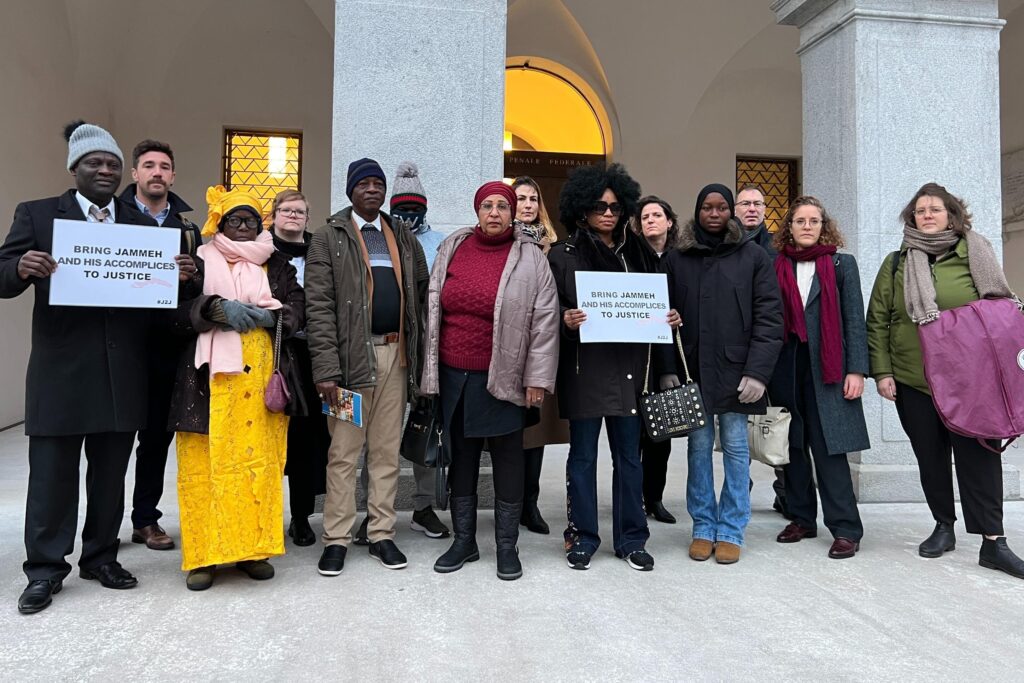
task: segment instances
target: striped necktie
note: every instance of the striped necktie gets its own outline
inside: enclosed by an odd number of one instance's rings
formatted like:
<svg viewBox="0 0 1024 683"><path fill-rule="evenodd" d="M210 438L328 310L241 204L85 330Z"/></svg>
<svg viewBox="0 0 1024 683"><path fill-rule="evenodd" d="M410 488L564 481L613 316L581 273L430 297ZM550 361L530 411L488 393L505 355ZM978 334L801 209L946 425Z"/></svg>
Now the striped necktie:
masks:
<svg viewBox="0 0 1024 683"><path fill-rule="evenodd" d="M94 218L96 222L104 223L110 215L109 211L105 208L101 209L94 205L90 207L89 212L90 216Z"/></svg>

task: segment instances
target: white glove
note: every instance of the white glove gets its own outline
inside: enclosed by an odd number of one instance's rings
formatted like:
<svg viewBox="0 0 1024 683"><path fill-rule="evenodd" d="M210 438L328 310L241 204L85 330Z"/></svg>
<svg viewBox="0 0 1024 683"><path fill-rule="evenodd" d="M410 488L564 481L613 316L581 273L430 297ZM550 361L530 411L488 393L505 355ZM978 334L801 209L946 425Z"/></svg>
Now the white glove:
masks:
<svg viewBox="0 0 1024 683"><path fill-rule="evenodd" d="M743 376L738 387L739 399L740 403L754 403L760 400L765 393L766 387L764 383L758 380L748 376Z"/></svg>

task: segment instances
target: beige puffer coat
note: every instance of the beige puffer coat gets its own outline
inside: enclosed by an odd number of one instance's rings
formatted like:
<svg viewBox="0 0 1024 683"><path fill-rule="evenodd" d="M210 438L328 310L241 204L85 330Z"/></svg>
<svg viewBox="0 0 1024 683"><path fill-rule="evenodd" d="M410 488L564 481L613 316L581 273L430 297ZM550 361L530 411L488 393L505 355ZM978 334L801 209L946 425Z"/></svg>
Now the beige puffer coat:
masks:
<svg viewBox="0 0 1024 683"><path fill-rule="evenodd" d="M511 250L501 277L495 304L491 362L488 371L488 391L497 398L521 406L525 406L525 387L536 387L554 393L557 372L559 343L559 310L557 290L546 259L534 240L516 229ZM420 392L425 395L437 395L439 391L439 343L442 318L440 299L450 261L459 245L476 229L468 227L457 230L443 241L435 258L428 289L424 365Z"/></svg>

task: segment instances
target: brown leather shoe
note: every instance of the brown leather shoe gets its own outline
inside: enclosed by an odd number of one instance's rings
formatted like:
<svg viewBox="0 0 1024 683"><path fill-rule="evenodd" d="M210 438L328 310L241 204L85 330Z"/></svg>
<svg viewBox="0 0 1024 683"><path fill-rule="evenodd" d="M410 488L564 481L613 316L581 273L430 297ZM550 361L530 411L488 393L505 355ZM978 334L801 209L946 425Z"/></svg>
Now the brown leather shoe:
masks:
<svg viewBox="0 0 1024 683"><path fill-rule="evenodd" d="M132 542L146 545L149 549L158 550L169 550L175 548L175 543L158 524L153 524L145 527L133 530L132 537Z"/></svg>
<svg viewBox="0 0 1024 683"><path fill-rule="evenodd" d="M786 526L784 530L778 534L776 539L778 543L795 543L807 538L813 538L817 537L817 533L816 529L808 529L795 523L791 523Z"/></svg>
<svg viewBox="0 0 1024 683"><path fill-rule="evenodd" d="M741 546L727 542L719 541L715 546L715 554L716 562L720 564L731 564L739 561L741 550Z"/></svg>
<svg viewBox="0 0 1024 683"><path fill-rule="evenodd" d="M859 549L859 543L849 539L841 537L837 537L832 544L828 553L828 557L834 559L844 559L853 557Z"/></svg>
<svg viewBox="0 0 1024 683"><path fill-rule="evenodd" d="M689 548L689 554L690 558L696 561L706 561L712 555L713 549L713 545L711 541L704 539L693 539Z"/></svg>

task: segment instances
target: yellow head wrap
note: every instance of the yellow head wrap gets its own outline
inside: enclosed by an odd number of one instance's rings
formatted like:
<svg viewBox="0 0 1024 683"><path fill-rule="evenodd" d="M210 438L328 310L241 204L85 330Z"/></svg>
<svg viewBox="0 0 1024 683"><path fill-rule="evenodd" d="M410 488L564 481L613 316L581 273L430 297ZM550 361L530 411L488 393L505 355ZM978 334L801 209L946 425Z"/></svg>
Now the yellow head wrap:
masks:
<svg viewBox="0 0 1024 683"><path fill-rule="evenodd" d="M262 218L262 203L256 196L245 190L239 189L226 190L222 185L208 187L206 198L208 205L208 217L202 231L202 237L209 237L215 235L221 220L225 215L234 209L241 207L251 208L256 215Z"/></svg>

